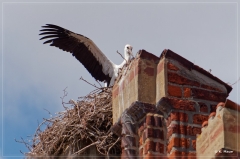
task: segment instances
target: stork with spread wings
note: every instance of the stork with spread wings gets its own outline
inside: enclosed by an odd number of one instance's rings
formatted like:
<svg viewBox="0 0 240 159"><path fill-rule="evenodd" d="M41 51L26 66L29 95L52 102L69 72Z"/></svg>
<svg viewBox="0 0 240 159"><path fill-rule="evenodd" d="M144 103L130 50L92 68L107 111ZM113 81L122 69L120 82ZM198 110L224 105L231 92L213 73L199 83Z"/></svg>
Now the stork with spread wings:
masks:
<svg viewBox="0 0 240 159"><path fill-rule="evenodd" d="M133 55L132 52L132 46L131 46L127 44L124 49L124 54L125 58L121 64L119 65L114 64L113 62L106 57L103 53L95 44L92 40L80 34L77 34L73 32L53 24L46 24L45 26L41 26L45 29L39 30L42 32L38 35L45 35L39 40L47 39L49 39L43 43L45 44L50 42L50 46L54 46L71 53L77 60L83 64L83 65L94 78L99 81L106 82L107 86L111 86L115 83L114 82L118 75L118 70L123 67L125 63L129 61Z"/></svg>

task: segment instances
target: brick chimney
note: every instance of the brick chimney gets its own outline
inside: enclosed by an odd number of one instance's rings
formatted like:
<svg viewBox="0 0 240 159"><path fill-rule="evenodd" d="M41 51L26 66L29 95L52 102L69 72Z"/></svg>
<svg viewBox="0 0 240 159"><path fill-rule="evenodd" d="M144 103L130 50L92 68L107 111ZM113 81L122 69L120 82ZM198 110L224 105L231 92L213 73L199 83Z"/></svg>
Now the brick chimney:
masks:
<svg viewBox="0 0 240 159"><path fill-rule="evenodd" d="M207 159L215 158L238 159L239 159L240 155L240 117L239 119L240 113L240 105L237 104L227 99L225 103L221 102L217 105L217 107L216 112L212 112L209 116L208 120L204 121L202 125L202 129L201 134L197 136L196 149L198 158L203 157Z"/></svg>
<svg viewBox="0 0 240 159"><path fill-rule="evenodd" d="M158 57L141 49L132 63L127 67L122 70L122 74L118 78L113 87L113 123L116 123L112 128L113 132L121 137L122 157L136 157L140 156L143 158L165 157L172 158L184 156L191 158L196 156L196 135L201 133L201 123L206 120L211 112L215 111L217 105L220 101L224 103L232 88L228 85L219 79L203 69L170 50L164 50L159 58Z"/></svg>

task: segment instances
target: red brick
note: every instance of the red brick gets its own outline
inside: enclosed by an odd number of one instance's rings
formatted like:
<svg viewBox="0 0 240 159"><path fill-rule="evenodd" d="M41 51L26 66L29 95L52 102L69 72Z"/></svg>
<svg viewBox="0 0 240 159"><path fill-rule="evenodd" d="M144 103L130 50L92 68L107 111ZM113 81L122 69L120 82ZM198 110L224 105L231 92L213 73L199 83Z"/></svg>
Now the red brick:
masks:
<svg viewBox="0 0 240 159"><path fill-rule="evenodd" d="M139 138L139 144L140 146L143 145L143 139L141 135Z"/></svg>
<svg viewBox="0 0 240 159"><path fill-rule="evenodd" d="M145 159L155 159L155 155L150 153L149 153L145 155L144 158Z"/></svg>
<svg viewBox="0 0 240 159"><path fill-rule="evenodd" d="M159 73L163 70L164 66L164 61L160 61L162 62L158 63L157 69L157 73Z"/></svg>
<svg viewBox="0 0 240 159"><path fill-rule="evenodd" d="M170 104L174 107L173 108L182 110L195 111L196 111L194 105L195 103L191 101L187 100L175 99L171 99L169 100Z"/></svg>
<svg viewBox="0 0 240 159"><path fill-rule="evenodd" d="M160 143L161 142L156 142L155 147L155 151L163 154L164 152L164 144Z"/></svg>
<svg viewBox="0 0 240 159"><path fill-rule="evenodd" d="M188 115L186 113L180 112L179 113L179 120L183 122L188 122Z"/></svg>
<svg viewBox="0 0 240 159"><path fill-rule="evenodd" d="M169 117L165 120L167 128L171 123L171 116L167 116Z"/></svg>
<svg viewBox="0 0 240 159"><path fill-rule="evenodd" d="M179 125L175 124L171 124L173 125L169 126L167 130L168 130L167 135L168 140L169 139L173 133L179 133Z"/></svg>
<svg viewBox="0 0 240 159"><path fill-rule="evenodd" d="M170 120L173 121L177 121L188 122L188 115L186 113L180 112L173 112L169 115L171 116Z"/></svg>
<svg viewBox="0 0 240 159"><path fill-rule="evenodd" d="M179 128L179 132L180 134L184 134L185 136L186 132L186 126L182 125L180 125Z"/></svg>
<svg viewBox="0 0 240 159"><path fill-rule="evenodd" d="M155 72L154 74L154 68L150 67L148 67L144 69L144 72L149 76L154 76Z"/></svg>
<svg viewBox="0 0 240 159"><path fill-rule="evenodd" d="M143 120L139 123L138 134L140 136L141 136L143 132L143 131L146 127L146 125L145 120Z"/></svg>
<svg viewBox="0 0 240 159"><path fill-rule="evenodd" d="M154 138L156 138L164 140L164 134L163 130L158 129L154 129Z"/></svg>
<svg viewBox="0 0 240 159"><path fill-rule="evenodd" d="M188 159L196 159L197 157L196 158L196 153L194 152L188 152Z"/></svg>
<svg viewBox="0 0 240 159"><path fill-rule="evenodd" d="M144 146L145 148L144 147L145 151L146 152L155 150L155 143L153 141L149 140L147 141L146 142Z"/></svg>
<svg viewBox="0 0 240 159"><path fill-rule="evenodd" d="M181 151L176 151L178 150L174 151L169 155L169 159L177 159L175 158L179 159L177 158L179 157L183 154L182 153Z"/></svg>
<svg viewBox="0 0 240 159"><path fill-rule="evenodd" d="M180 87L171 85L168 85L168 94L169 96L182 97L182 91Z"/></svg>
<svg viewBox="0 0 240 159"><path fill-rule="evenodd" d="M180 138L179 141L179 146L185 148L189 148L187 147L188 143L187 145L187 139L185 138Z"/></svg>
<svg viewBox="0 0 240 159"><path fill-rule="evenodd" d="M147 128L146 131L146 138L149 138L154 137L154 129L152 128Z"/></svg>
<svg viewBox="0 0 240 159"><path fill-rule="evenodd" d="M189 126L187 126L187 130L186 133L187 135L196 136L196 134L201 134L201 128L197 127Z"/></svg>
<svg viewBox="0 0 240 159"><path fill-rule="evenodd" d="M204 103L200 102L198 104L200 108L200 112L206 112L207 114L208 110L208 106Z"/></svg>
<svg viewBox="0 0 240 159"><path fill-rule="evenodd" d="M173 137L170 141L168 145L168 152L169 154L173 146L174 147L179 147L180 145L180 143L179 138Z"/></svg>
<svg viewBox="0 0 240 159"><path fill-rule="evenodd" d="M178 71L180 69L178 67L173 64L169 62L168 61L167 67L169 70Z"/></svg>
<svg viewBox="0 0 240 159"><path fill-rule="evenodd" d="M197 127L193 127L192 130L192 135L195 136L198 134L201 134L201 128Z"/></svg>
<svg viewBox="0 0 240 159"><path fill-rule="evenodd" d="M184 88L184 97L187 98L191 97L191 89L189 88Z"/></svg>
<svg viewBox="0 0 240 159"><path fill-rule="evenodd" d="M183 151L182 153L181 151L181 159L187 159L188 155L188 152Z"/></svg>
<svg viewBox="0 0 240 159"><path fill-rule="evenodd" d="M153 115L147 115L146 118L146 125L153 126L155 125L155 123Z"/></svg>
<svg viewBox="0 0 240 159"><path fill-rule="evenodd" d="M227 96L228 95L224 93L212 92L205 90L194 88L192 88L192 96L195 98L207 100L219 102L222 102L226 100Z"/></svg>
<svg viewBox="0 0 240 159"><path fill-rule="evenodd" d="M179 120L179 112L172 112L170 115L170 119L171 121L175 121Z"/></svg>
<svg viewBox="0 0 240 159"><path fill-rule="evenodd" d="M187 135L192 135L192 126L189 126L188 124L187 128L187 132L186 130Z"/></svg>
<svg viewBox="0 0 240 159"><path fill-rule="evenodd" d="M141 125L138 130L138 135L141 136L144 129L144 127L145 126Z"/></svg>
<svg viewBox="0 0 240 159"><path fill-rule="evenodd" d="M193 141L189 138L185 140L187 140L187 147L188 149L191 145L191 141Z"/></svg>
<svg viewBox="0 0 240 159"><path fill-rule="evenodd" d="M158 127L162 127L162 122L163 118L158 116L154 116L154 124L155 122L154 126Z"/></svg>
<svg viewBox="0 0 240 159"><path fill-rule="evenodd" d="M204 121L202 124L202 128L208 126L208 121Z"/></svg>
<svg viewBox="0 0 240 159"><path fill-rule="evenodd" d="M216 112L216 107L218 106L214 105L211 105L210 108L210 114L212 112Z"/></svg>
<svg viewBox="0 0 240 159"><path fill-rule="evenodd" d="M178 73L168 72L168 82L170 82L182 85L196 86L199 87L200 85L200 83L199 82L188 79L182 76L177 74Z"/></svg>
<svg viewBox="0 0 240 159"><path fill-rule="evenodd" d="M169 159L196 159L196 153L194 152L183 152L175 150L176 151L174 151L169 155Z"/></svg>
<svg viewBox="0 0 240 159"><path fill-rule="evenodd" d="M192 145L194 150L196 150L196 140L192 140Z"/></svg>
<svg viewBox="0 0 240 159"><path fill-rule="evenodd" d="M208 116L199 114L194 114L193 117L193 123L196 124L201 124L205 121L208 120Z"/></svg>

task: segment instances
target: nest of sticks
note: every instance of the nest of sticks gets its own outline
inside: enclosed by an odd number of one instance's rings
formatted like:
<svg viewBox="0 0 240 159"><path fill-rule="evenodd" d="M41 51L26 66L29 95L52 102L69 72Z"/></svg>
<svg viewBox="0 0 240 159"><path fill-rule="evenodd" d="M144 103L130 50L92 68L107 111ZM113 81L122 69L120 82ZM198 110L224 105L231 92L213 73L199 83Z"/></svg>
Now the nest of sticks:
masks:
<svg viewBox="0 0 240 159"><path fill-rule="evenodd" d="M78 156L89 154L88 150L93 147L99 155L119 155L121 152L120 139L111 132L110 129L112 125L112 99L111 88L105 88L103 89L97 89L85 96L80 98L76 101L71 100L67 103L63 103L63 99L67 94L64 89L64 95L62 98L63 107L65 108L65 111L59 112L56 116L49 119L45 119L38 127L32 139L31 140L31 144L27 145L30 151L25 154L28 158L40 156L61 156L65 155ZM66 104L70 104L71 106L67 108ZM41 130L44 125L45 130Z"/></svg>

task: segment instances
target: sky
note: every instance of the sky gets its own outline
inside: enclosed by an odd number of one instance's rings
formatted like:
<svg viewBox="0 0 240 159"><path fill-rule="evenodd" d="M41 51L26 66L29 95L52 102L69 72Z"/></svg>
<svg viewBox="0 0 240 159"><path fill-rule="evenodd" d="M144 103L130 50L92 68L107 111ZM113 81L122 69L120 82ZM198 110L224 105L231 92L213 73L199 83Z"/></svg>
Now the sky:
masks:
<svg viewBox="0 0 240 159"><path fill-rule="evenodd" d="M64 110L61 103L61 98L63 95L63 90L67 87L68 96L64 99L66 103L71 99L76 100L90 92L95 88L78 79L82 77L91 83L97 84L93 78L81 64L68 53L57 48L42 44L40 40L39 31L44 24L55 24L77 33L82 34L93 40L98 47L105 53L107 57L117 64L121 63L122 59L116 52L117 50L122 53L125 44L132 44L134 55L142 49L159 56L164 49L170 49L199 66L206 70L212 69L212 74L227 83L231 84L237 81L239 77L239 63L240 59L238 50L239 42L239 31L238 0L218 1L192 1L188 0L184 1L152 1L152 3L141 1L122 2L112 1L95 1L90 3L86 1L74 1L68 2L60 1L30 1L10 0L8 1L0 0L2 6L1 17L1 66L1 94L0 98L1 104L0 159L11 158L24 158L20 151L28 152L27 148L22 144L15 142L15 139L19 140L22 138L29 140L28 136L33 135L39 123L44 118L50 118L48 111L53 115L57 112ZM233 85L233 89L228 98L239 104L239 83Z"/></svg>

